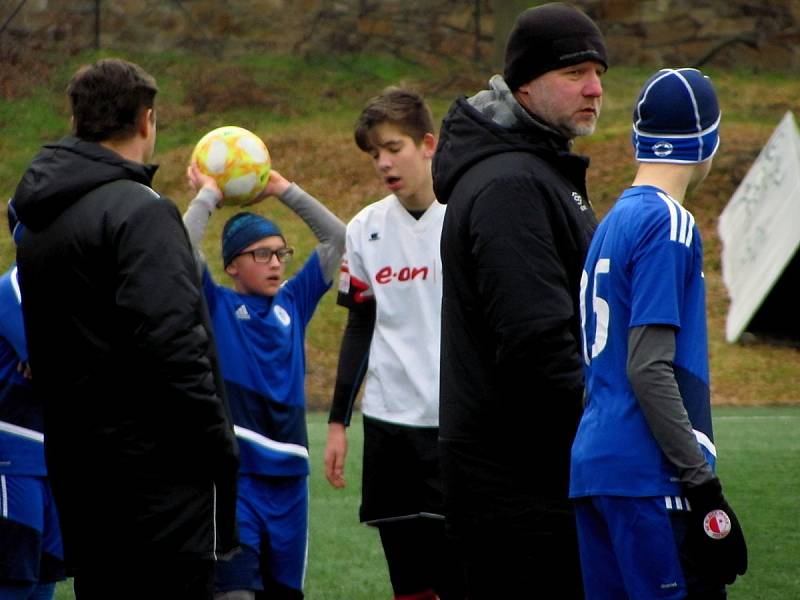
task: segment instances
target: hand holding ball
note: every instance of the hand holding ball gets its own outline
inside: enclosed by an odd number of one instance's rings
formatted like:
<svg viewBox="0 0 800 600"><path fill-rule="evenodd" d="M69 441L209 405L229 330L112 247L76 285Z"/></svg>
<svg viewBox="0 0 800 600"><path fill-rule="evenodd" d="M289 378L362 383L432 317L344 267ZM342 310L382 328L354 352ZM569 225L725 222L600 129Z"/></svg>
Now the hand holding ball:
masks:
<svg viewBox="0 0 800 600"><path fill-rule="evenodd" d="M214 179L222 192L226 203L243 205L254 201L264 188L269 179L271 164L269 153L263 141L250 131L236 126L225 126L213 130L202 137L195 147L190 160L196 163L200 171Z"/></svg>

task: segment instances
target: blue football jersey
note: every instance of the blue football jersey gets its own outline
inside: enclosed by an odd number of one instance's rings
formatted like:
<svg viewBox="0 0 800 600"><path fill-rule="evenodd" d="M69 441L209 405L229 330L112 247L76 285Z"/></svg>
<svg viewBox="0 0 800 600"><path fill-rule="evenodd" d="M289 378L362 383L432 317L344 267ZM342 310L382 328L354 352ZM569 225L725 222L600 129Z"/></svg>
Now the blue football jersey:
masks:
<svg viewBox="0 0 800 600"><path fill-rule="evenodd" d="M673 496L680 493L678 473L660 449L645 420L626 374L629 328L646 325L668 325L676 329L676 351L673 365L679 389L698 442L713 469L715 456L711 423L702 243L700 233L690 212L661 190L650 186L637 186L625 191L598 228L589 249L581 283L581 314L586 382L586 406L572 450L570 497L595 495L644 496Z"/></svg>
<svg viewBox="0 0 800 600"><path fill-rule="evenodd" d="M317 251L313 253L299 272L285 283L274 297L241 294L227 287L216 285L206 268L203 279L204 291L211 314L220 363L240 450L240 473L268 475L305 475L309 473L304 389L305 369L304 337L306 328L319 301L331 284L324 279Z"/></svg>
<svg viewBox="0 0 800 600"><path fill-rule="evenodd" d="M33 394L31 384L18 370L18 365L27 361L27 351L17 278L17 271L15 266L0 277L0 474L40 476L46 475L43 447L43 422L42 407Z"/></svg>

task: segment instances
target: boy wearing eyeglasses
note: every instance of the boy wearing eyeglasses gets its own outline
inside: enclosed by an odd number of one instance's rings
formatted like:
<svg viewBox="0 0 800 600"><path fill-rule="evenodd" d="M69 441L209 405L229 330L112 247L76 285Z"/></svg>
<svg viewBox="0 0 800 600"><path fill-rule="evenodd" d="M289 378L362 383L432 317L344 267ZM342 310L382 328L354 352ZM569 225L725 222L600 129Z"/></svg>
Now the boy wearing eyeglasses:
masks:
<svg viewBox="0 0 800 600"><path fill-rule="evenodd" d="M215 283L206 264L203 268L203 287L213 324L225 386L240 449L239 491L237 513L242 552L217 566L216 600L251 600L255 598L296 599L303 597L308 525L308 459L304 388L305 363L304 344L305 330L321 297L329 288L340 263L345 243L345 224L318 201L273 169L268 183L258 200L273 195L303 219L320 242L296 274L284 282L285 266L294 254L276 223L251 212L240 212L229 219L223 228L221 244L225 272L233 279L233 290ZM215 181L191 165L186 172L190 183L198 192L183 218L193 245L198 252L211 212L225 200Z"/></svg>

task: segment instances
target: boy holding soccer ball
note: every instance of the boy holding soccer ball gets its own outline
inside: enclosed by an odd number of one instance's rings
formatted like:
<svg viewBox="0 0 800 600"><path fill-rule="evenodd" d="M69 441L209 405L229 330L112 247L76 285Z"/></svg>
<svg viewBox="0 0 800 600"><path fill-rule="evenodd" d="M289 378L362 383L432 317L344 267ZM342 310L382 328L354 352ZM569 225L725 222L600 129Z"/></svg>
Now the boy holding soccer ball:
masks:
<svg viewBox="0 0 800 600"><path fill-rule="evenodd" d="M391 87L366 105L357 122L354 135L358 147L372 158L374 169L391 194L360 211L348 224L346 254L341 273L338 302L350 310L342 342L325 454L326 477L333 487L343 488L347 443L346 432L355 398L366 374L363 402L364 443L361 521L378 528L396 598L423 600L462 598L459 575L445 544L438 448L440 319L442 288L442 266L439 249L445 207L437 202L432 188L431 163L436 144L430 111L418 94Z"/></svg>
<svg viewBox="0 0 800 600"><path fill-rule="evenodd" d="M225 271L233 281L233 290L215 283L207 266L203 270L202 280L219 351L221 367L240 450L239 493L237 513L242 552L217 566L216 595L217 600L301 599L307 550L308 510L308 458L304 388L305 363L304 340L306 328L321 297L330 286L344 250L345 225L322 204L274 170L258 200L274 195L307 223L320 243L296 274L284 282L285 265L294 255L277 224L253 212L241 212L228 219L222 234L222 253ZM191 185L198 191L183 218L194 247L199 250L209 217L225 199L215 181L192 164L186 172Z"/></svg>
<svg viewBox="0 0 800 600"><path fill-rule="evenodd" d="M714 471L716 455L711 419L702 242L693 216L683 205L684 197L707 176L719 142L720 111L713 85L699 70L686 68L658 70L644 85L634 107L633 141L638 168L632 187L625 191L599 226L590 245L581 281L580 306L586 381L586 405L572 449L570 496L575 500L579 542L585 592L587 600L624 600L638 598L669 600L689 599L724 600L726 587L747 569L747 552L743 532Z"/></svg>

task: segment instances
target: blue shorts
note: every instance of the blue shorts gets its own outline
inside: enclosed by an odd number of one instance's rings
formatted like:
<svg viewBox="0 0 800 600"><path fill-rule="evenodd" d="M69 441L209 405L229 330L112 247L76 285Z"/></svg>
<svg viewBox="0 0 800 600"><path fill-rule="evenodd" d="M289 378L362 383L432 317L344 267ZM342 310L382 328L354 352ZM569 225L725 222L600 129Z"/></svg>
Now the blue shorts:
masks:
<svg viewBox="0 0 800 600"><path fill-rule="evenodd" d="M0 475L0 581L35 582L51 582L64 579L63 551L57 513L49 485L45 477L17 475Z"/></svg>
<svg viewBox="0 0 800 600"><path fill-rule="evenodd" d="M248 475L239 475L238 483L237 519L242 550L229 561L220 561L217 565L215 587L217 592L240 590L264 590L271 581L294 590L302 590L307 562L308 532L308 484L306 476L294 477L279 477Z"/></svg>
<svg viewBox="0 0 800 600"><path fill-rule="evenodd" d="M687 589L671 520L666 507L664 497L632 498L626 497L596 496L578 499L575 503L579 545L586 600L622 600L646 598L650 600L679 600L686 597Z"/></svg>
<svg viewBox="0 0 800 600"><path fill-rule="evenodd" d="M599 496L576 499L575 507L586 600L606 600L696 598L706 600L725 600L727 596L725 586L708 580L705 572L689 560L683 547L689 524L689 514L685 501L676 497L652 497L638 498Z"/></svg>

